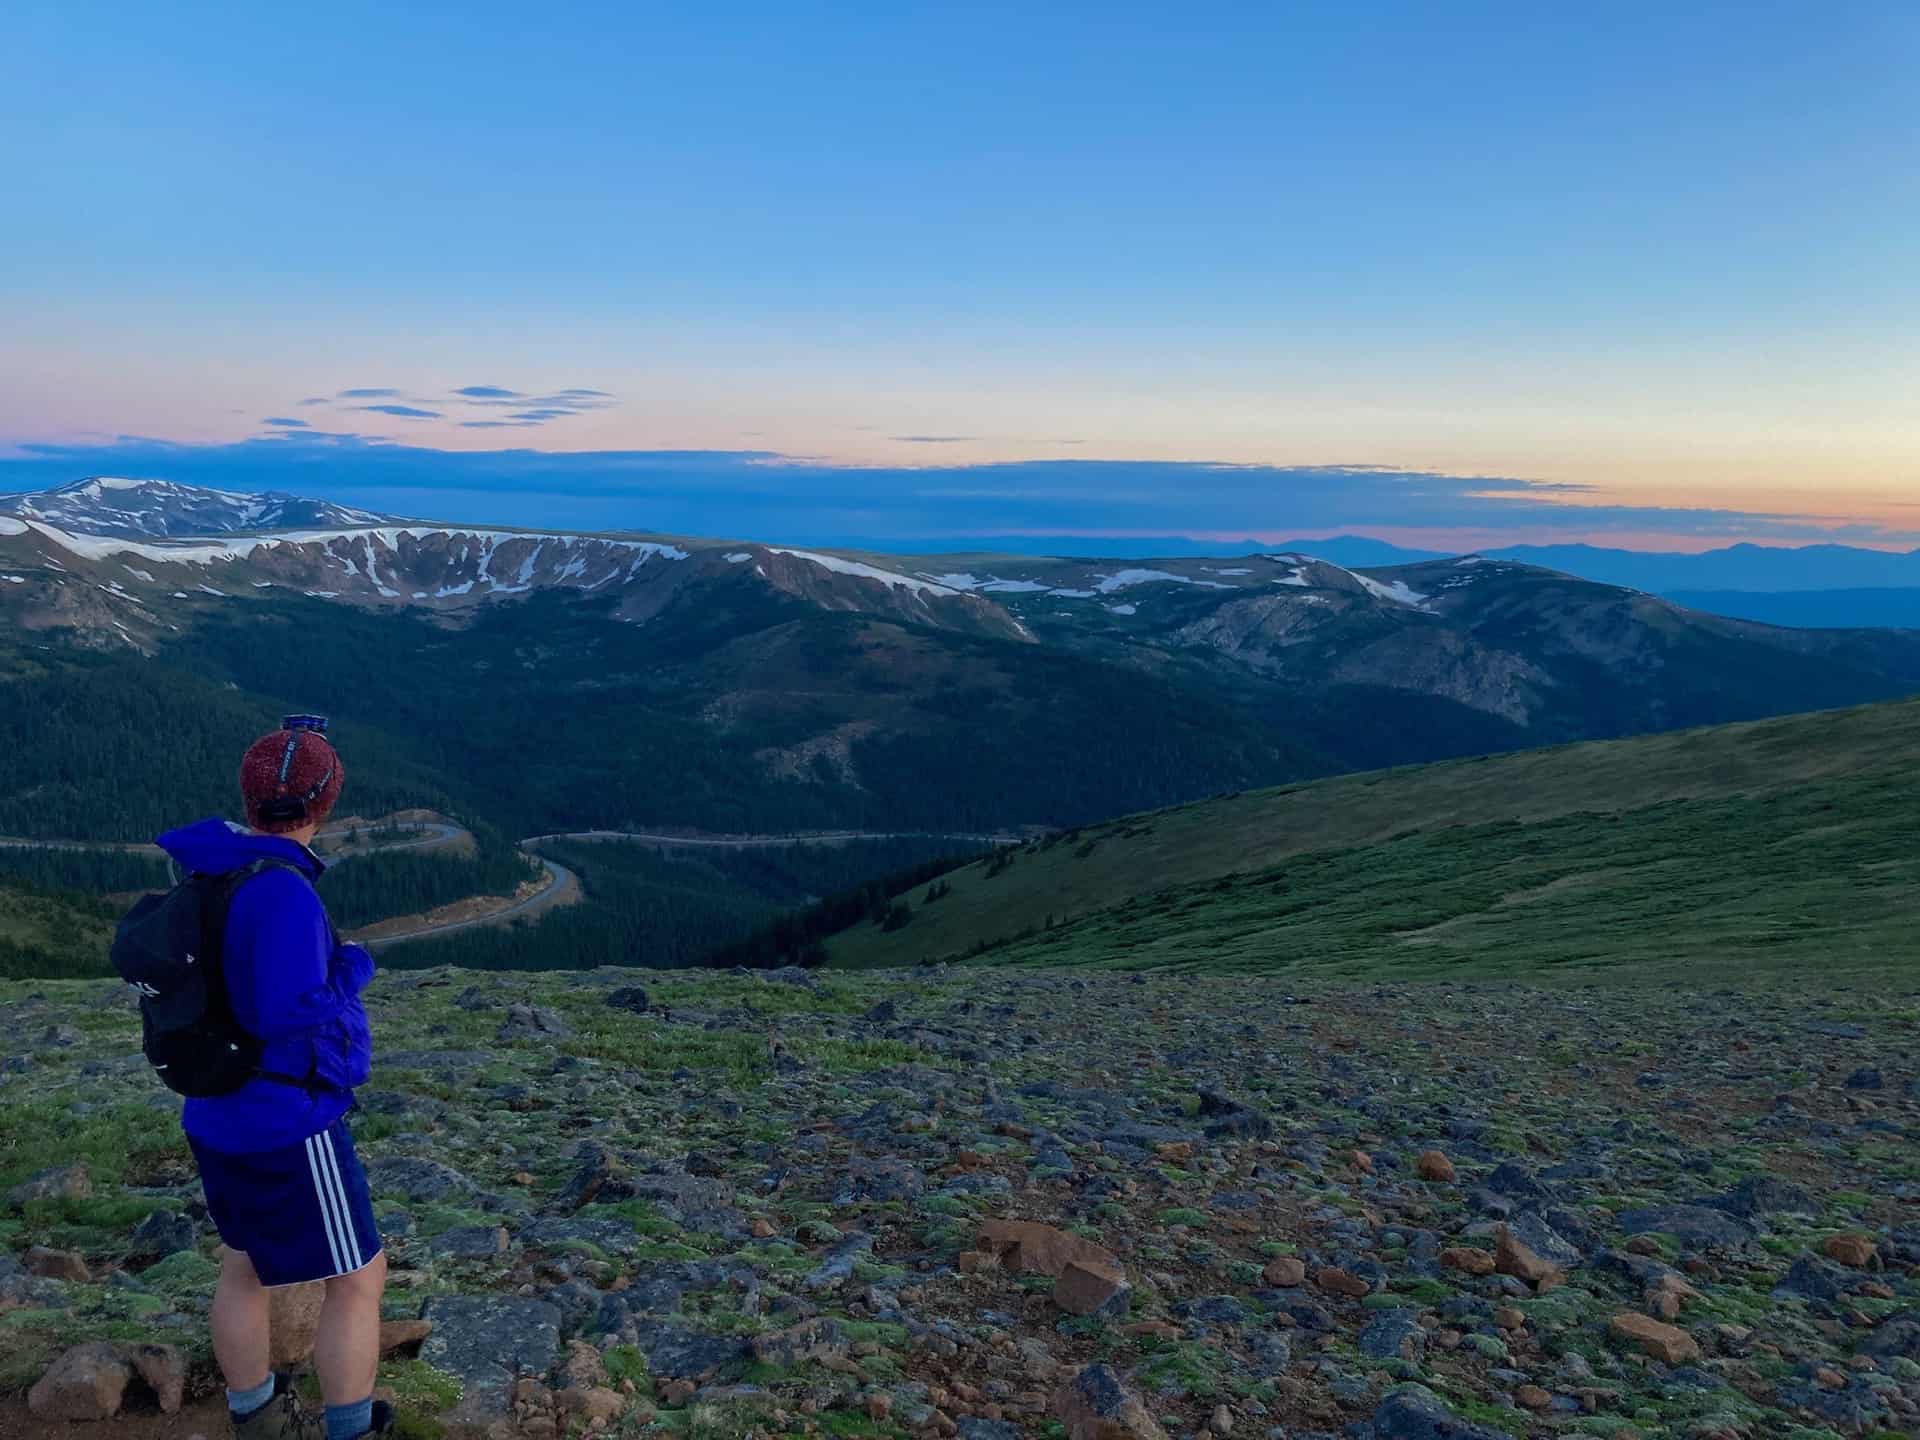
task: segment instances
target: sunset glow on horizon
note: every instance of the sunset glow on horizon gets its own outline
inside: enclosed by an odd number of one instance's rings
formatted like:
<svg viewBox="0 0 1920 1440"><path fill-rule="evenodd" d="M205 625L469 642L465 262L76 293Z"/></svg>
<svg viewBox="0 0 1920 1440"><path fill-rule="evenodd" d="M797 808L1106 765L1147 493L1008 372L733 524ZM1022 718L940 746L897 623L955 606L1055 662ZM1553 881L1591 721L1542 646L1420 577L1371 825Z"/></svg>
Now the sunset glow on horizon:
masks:
<svg viewBox="0 0 1920 1440"><path fill-rule="evenodd" d="M402 474L397 454L474 491L506 491L527 450L556 458L537 484L591 488L602 515L655 525L658 499L617 479L635 453L732 457L718 527L752 494L756 464L806 472L841 525L903 535L952 522L1008 533L1297 537L1351 530L1428 548L1577 541L1658 550L1752 543L1920 546L1920 198L1907 176L1920 129L1920 11L1886 2L1813 12L1629 4L1584 16L1488 0L1464 7L1324 6L1174 15L1150 6L867 15L856 25L759 6L704 18L585 5L562 28L489 4L467 19L354 4L303 19L221 4L206 25L129 4L28 5L0 59L0 148L15 198L0 257L0 490L137 464L239 484L316 484L359 494L454 485ZM1347 521L1334 494L1284 477L1337 471L1491 480L1428 491L1410 519L1356 478ZM1283 477L1220 491L1182 522L1183 475L1237 465ZM1111 510L1071 461L1132 473ZM942 505L891 508L884 470Z"/></svg>

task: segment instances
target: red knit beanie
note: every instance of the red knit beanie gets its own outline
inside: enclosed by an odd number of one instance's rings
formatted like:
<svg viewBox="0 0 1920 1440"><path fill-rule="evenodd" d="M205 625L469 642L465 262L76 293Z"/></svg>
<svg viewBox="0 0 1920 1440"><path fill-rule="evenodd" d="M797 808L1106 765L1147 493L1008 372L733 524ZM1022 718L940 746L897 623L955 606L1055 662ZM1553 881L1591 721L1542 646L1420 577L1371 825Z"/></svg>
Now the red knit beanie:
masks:
<svg viewBox="0 0 1920 1440"><path fill-rule="evenodd" d="M246 751L239 770L239 783L248 823L255 830L270 833L286 833L326 819L340 795L345 771L333 747L319 734L309 730L282 730L261 736Z"/></svg>

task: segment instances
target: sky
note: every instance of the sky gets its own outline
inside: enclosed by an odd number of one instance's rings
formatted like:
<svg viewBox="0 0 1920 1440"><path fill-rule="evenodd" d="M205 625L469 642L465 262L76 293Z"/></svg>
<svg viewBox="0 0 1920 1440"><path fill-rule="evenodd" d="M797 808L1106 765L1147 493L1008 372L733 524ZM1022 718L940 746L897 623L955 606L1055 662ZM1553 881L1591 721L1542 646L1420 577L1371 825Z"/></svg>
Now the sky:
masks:
<svg viewBox="0 0 1920 1440"><path fill-rule="evenodd" d="M1738 539L1920 545L1920 9L1903 3L1606 4L974 5L447 5L286 7L13 0L0 33L0 490L120 472L330 494L402 513L744 535L1181 534L1279 539L1352 530L1439 548L1550 538L1687 549Z"/></svg>

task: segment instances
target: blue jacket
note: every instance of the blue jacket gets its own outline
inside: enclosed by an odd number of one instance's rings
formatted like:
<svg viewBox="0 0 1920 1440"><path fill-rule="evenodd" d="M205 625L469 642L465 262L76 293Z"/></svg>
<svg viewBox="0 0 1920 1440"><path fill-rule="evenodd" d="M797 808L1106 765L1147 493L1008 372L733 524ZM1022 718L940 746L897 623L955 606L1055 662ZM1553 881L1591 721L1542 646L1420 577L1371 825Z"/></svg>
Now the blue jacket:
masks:
<svg viewBox="0 0 1920 1440"><path fill-rule="evenodd" d="M352 1107L351 1089L367 1080L372 1055L367 1020L359 995L373 975L373 961L364 948L336 941L322 903L310 885L326 867L308 848L282 837L261 834L210 818L164 834L155 842L184 870L208 874L234 871L262 858L284 861L303 873L271 867L244 881L233 895L224 932L222 964L234 1017L243 1028L264 1042L261 1070L299 1078L313 1077L332 1089L319 1093L257 1078L229 1095L187 1099L181 1116L185 1131L198 1142L225 1153L255 1153L297 1143L327 1128Z"/></svg>

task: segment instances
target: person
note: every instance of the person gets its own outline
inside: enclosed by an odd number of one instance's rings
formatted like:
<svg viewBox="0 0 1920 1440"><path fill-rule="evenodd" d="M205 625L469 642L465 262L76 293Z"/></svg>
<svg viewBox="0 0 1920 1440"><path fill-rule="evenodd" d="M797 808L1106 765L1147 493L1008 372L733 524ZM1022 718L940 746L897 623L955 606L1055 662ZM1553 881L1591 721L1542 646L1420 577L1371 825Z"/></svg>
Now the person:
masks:
<svg viewBox="0 0 1920 1440"><path fill-rule="evenodd" d="M263 1044L257 1074L232 1093L186 1100L181 1120L202 1180L207 1209L225 1246L211 1313L212 1342L238 1440L352 1440L384 1431L392 1416L372 1401L386 1264L366 1185L345 1121L355 1088L369 1076L371 1048L367 1018L359 996L374 972L366 950L338 941L312 884L326 868L310 846L344 786L344 769L318 717L291 717L283 729L258 738L244 754L238 777L247 826L212 818L168 832L156 842L185 872L225 876L257 866L230 892L220 960L234 1022ZM320 1417L303 1408L285 1377L270 1370L269 1289L312 1281L325 1282L313 1357L325 1409Z"/></svg>

